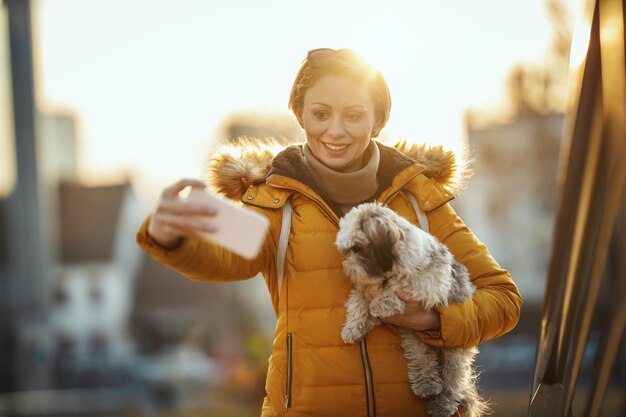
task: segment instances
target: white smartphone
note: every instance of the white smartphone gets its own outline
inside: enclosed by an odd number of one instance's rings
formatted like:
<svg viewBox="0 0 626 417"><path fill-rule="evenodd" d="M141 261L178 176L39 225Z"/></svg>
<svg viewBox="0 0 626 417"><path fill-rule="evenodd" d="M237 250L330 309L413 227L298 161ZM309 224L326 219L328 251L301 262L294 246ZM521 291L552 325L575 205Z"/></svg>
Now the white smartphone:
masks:
<svg viewBox="0 0 626 417"><path fill-rule="evenodd" d="M248 259L255 259L265 239L269 226L269 220L264 216L237 204L225 198L193 187L186 198L190 201L205 203L217 209L217 215L206 221L215 226L217 230L215 233L202 233L203 238L216 243Z"/></svg>

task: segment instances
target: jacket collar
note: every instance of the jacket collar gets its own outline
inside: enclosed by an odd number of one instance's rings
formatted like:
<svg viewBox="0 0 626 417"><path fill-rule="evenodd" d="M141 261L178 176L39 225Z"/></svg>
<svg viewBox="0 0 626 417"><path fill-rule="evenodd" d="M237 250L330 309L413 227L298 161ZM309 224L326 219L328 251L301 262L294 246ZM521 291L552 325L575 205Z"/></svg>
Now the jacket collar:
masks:
<svg viewBox="0 0 626 417"><path fill-rule="evenodd" d="M288 145L285 141L244 137L221 146L212 154L208 164L208 180L216 191L232 199L239 200L250 186L265 183L298 191L310 197L327 200L321 190L317 189L306 167L301 145ZM376 194L377 201L383 201L400 189L419 173L423 173L448 192L453 193L461 190L471 174L467 163L457 163L453 152L444 150L442 146L431 146L412 144L402 141L389 146L378 143L381 154L380 166L378 176L379 188ZM339 207L332 207L332 202L326 206L333 212L340 213Z"/></svg>
<svg viewBox="0 0 626 417"><path fill-rule="evenodd" d="M276 186L287 186L300 192L312 198L321 198L336 215L341 216L342 212L340 205L336 203L316 184L306 163L301 145L291 145L277 155L273 160L267 183ZM412 166L416 166L413 176L424 170L424 166L417 166L415 161L395 149L379 143L380 161L377 176L379 186L372 199L377 199L391 187L397 174ZM300 187L288 178L303 184Z"/></svg>

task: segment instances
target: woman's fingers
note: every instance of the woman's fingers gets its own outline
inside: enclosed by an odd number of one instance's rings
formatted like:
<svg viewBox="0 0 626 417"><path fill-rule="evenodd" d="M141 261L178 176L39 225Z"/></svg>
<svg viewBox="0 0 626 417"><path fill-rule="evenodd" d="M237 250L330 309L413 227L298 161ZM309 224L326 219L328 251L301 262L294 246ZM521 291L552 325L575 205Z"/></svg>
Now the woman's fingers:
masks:
<svg viewBox="0 0 626 417"><path fill-rule="evenodd" d="M204 189L207 185L201 181L193 179L181 179L176 183L164 189L162 193L156 209L157 213L162 213L166 212L175 213L183 215L200 215L213 216L217 214L217 210L213 207L201 203L188 201L180 198L179 194L185 187L199 188Z"/></svg>
<svg viewBox="0 0 626 417"><path fill-rule="evenodd" d="M406 302L408 302L412 300L412 299L410 294L405 292L402 290L396 290L395 292L398 297L402 300Z"/></svg>
<svg viewBox="0 0 626 417"><path fill-rule="evenodd" d="M162 195L165 198L176 198L181 190L189 186L195 188L199 188L203 189L206 188L206 184L199 180L187 178L183 178L171 186L167 187L163 190Z"/></svg>
<svg viewBox="0 0 626 417"><path fill-rule="evenodd" d="M151 220L148 226L148 234L160 244L167 247L172 247L183 237L200 236L204 233L214 233L216 230L214 226L206 221L208 217L216 215L217 211L212 207L181 199L178 193L187 187L206 189L206 184L200 180L184 178L163 190L155 208L153 211Z"/></svg>
<svg viewBox="0 0 626 417"><path fill-rule="evenodd" d="M407 301L406 308L404 313L381 319L383 321L387 323L409 328L416 330L439 330L441 325L439 313L435 310L427 310L421 302L417 301ZM403 296L408 296L408 294L404 292Z"/></svg>

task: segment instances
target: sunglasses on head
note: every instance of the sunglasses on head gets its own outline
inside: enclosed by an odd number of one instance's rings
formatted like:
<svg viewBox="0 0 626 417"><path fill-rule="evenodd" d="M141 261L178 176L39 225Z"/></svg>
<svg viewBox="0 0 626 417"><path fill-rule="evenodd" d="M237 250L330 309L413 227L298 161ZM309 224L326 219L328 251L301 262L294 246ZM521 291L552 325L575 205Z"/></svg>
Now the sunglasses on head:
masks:
<svg viewBox="0 0 626 417"><path fill-rule="evenodd" d="M354 56L353 52L347 49L340 49L336 50L331 48L318 48L309 51L307 55L307 61L311 62L318 65L322 64L326 61L331 58L350 55Z"/></svg>

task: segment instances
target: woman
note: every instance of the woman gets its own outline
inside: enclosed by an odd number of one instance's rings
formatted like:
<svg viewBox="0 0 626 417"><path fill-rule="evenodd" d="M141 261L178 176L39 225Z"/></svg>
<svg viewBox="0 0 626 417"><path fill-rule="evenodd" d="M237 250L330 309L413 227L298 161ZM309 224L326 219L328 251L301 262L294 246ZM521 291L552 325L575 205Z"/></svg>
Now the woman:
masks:
<svg viewBox="0 0 626 417"><path fill-rule="evenodd" d="M278 318L267 378L262 417L289 415L298 416L426 416L426 402L411 392L399 337L393 326L413 328L424 342L441 347L473 346L512 330L519 318L521 297L508 272L502 269L447 203L453 199L455 166L453 155L437 147L397 145L393 148L374 141L388 119L391 102L384 76L348 50L317 49L308 53L293 83L289 106L305 132L306 144L289 146L276 155L267 144L244 140L212 156L211 169L216 190L269 217L271 229L259 256L251 262L198 237L199 233L216 231L210 220L215 208L196 206L177 197L185 187L205 188L205 183L187 178L165 189L155 208L137 234L138 244L156 259L194 280L221 281L247 279L262 271ZM420 304L407 299L407 312L390 318L356 344L345 344L340 336L345 317L345 302L352 285L340 266L342 259L334 244L341 215L360 202L379 201L418 226L419 220L409 198L413 196L426 216L430 232L448 247L456 259L466 266L477 289L471 301L427 311ZM283 263L277 261L283 206L288 200L293 210L287 251ZM279 281L277 271L284 267L283 279Z"/></svg>

